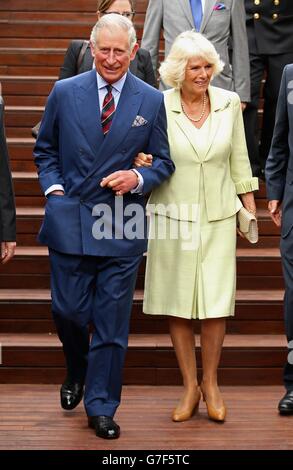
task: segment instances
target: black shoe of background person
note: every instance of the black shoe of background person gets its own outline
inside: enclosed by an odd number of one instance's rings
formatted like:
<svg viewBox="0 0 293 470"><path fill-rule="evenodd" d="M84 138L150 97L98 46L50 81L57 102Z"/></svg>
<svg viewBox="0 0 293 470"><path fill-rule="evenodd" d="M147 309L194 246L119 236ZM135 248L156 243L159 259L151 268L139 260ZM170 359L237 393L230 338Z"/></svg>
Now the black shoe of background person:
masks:
<svg viewBox="0 0 293 470"><path fill-rule="evenodd" d="M80 383L71 383L65 382L61 387L60 391L60 395L61 407L66 410L72 410L79 404L82 399L84 391L84 385Z"/></svg>
<svg viewBox="0 0 293 470"><path fill-rule="evenodd" d="M108 439L115 439L119 438L120 434L120 428L118 424L114 421L112 417L104 416L95 416L91 417L88 417L88 426L91 428L95 429L96 436L101 438Z"/></svg>
<svg viewBox="0 0 293 470"><path fill-rule="evenodd" d="M280 414L283 415L289 415L293 414L293 390L291 391L287 391L286 393L279 403L278 408Z"/></svg>

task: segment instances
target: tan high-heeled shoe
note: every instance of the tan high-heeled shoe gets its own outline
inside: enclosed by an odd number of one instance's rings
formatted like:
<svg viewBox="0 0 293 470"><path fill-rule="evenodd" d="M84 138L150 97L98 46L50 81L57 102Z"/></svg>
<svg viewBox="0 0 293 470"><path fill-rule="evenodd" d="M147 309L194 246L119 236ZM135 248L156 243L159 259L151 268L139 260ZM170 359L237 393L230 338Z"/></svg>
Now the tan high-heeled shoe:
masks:
<svg viewBox="0 0 293 470"><path fill-rule="evenodd" d="M201 385L201 390L203 398L203 400L206 404L208 415L211 420L218 422L224 422L226 417L227 411L225 404L219 408L216 408L212 403L207 401L203 390Z"/></svg>
<svg viewBox="0 0 293 470"><path fill-rule="evenodd" d="M178 407L174 409L174 410L172 414L172 420L176 422L180 422L185 421L189 419L198 411L200 399L201 399L201 391L199 386L198 385L194 403L190 407L185 409L186 410L180 411L179 412Z"/></svg>

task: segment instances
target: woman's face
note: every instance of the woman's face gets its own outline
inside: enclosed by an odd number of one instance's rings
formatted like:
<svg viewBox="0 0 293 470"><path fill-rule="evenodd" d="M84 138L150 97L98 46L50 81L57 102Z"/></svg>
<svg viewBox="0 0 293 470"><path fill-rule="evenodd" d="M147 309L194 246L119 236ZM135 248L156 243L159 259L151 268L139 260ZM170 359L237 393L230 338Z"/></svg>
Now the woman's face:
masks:
<svg viewBox="0 0 293 470"><path fill-rule="evenodd" d="M98 17L102 16L104 14L113 13L122 14L127 17L132 21L133 19L133 15L131 5L129 1L130 0L115 0L112 4L107 10L107 11L102 13L98 12Z"/></svg>
<svg viewBox="0 0 293 470"><path fill-rule="evenodd" d="M188 60L185 72L185 78L182 84L182 88L185 92L193 95L205 93L207 89L211 80L213 72L213 66L205 60L200 58L192 58Z"/></svg>

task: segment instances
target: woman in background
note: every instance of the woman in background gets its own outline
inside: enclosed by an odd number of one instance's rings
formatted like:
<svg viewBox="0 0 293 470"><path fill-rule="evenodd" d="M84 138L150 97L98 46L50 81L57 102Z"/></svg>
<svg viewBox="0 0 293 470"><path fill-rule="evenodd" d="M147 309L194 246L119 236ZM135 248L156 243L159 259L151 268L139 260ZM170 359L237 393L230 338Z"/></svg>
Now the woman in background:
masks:
<svg viewBox="0 0 293 470"><path fill-rule="evenodd" d="M93 58L91 54L90 43L82 40L72 40L65 55L64 62L61 68L59 79L64 79L91 70L93 67ZM152 86L156 87L156 81L149 52L144 49L139 48L135 58L130 65L130 71L136 76L145 82ZM105 14L114 13L120 14L129 18L132 22L135 14L133 0L98 0L97 5L97 15L98 19Z"/></svg>

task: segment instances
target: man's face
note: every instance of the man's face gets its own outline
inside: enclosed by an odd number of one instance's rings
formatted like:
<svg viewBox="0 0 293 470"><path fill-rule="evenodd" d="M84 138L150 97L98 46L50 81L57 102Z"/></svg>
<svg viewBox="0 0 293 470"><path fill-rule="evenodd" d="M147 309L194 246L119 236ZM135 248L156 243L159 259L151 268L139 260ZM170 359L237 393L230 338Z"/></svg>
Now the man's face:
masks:
<svg viewBox="0 0 293 470"><path fill-rule="evenodd" d="M110 84L117 82L127 71L129 67L130 61L134 59L138 47L137 43L131 52L129 49L129 41L127 32L119 29L110 32L107 28L104 28L99 32L95 46L91 44L91 52L94 59L97 72L104 78L104 80Z"/></svg>

